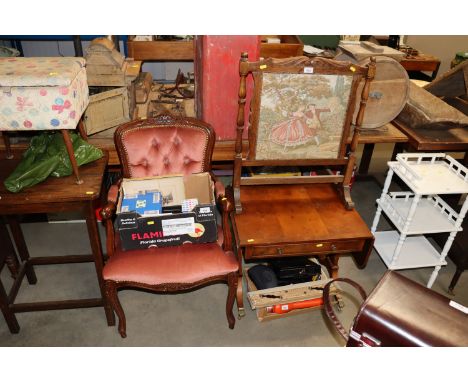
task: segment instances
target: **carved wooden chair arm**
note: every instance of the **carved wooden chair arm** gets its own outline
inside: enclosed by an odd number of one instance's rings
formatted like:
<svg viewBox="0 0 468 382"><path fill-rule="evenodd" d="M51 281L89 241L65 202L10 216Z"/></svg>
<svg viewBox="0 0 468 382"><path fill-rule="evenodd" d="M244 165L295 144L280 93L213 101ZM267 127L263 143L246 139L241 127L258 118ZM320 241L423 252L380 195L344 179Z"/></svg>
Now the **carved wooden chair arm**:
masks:
<svg viewBox="0 0 468 382"><path fill-rule="evenodd" d="M117 204L119 190L121 181L119 180L116 184L112 184L109 189L107 195L107 200L108 202L112 202L115 204Z"/></svg>
<svg viewBox="0 0 468 382"><path fill-rule="evenodd" d="M235 208L234 204L234 200L232 196L230 198L229 188L225 190L225 194L218 197L217 202L221 209L222 217L222 224L224 239L223 246L223 250L228 251L232 251L233 249L232 232L230 224L230 216L232 212L233 212Z"/></svg>
<svg viewBox="0 0 468 382"><path fill-rule="evenodd" d="M219 200L220 197L224 197L226 190L225 192L225 187L223 183L219 180L217 178L215 174L211 171L210 170L210 175L214 184L214 188L216 200Z"/></svg>
<svg viewBox="0 0 468 382"><path fill-rule="evenodd" d="M116 208L116 203L113 201L108 201L105 206L101 209L100 214L103 221L104 221L113 220L111 219L115 216Z"/></svg>
<svg viewBox="0 0 468 382"><path fill-rule="evenodd" d="M117 183L111 185L107 193L107 197L106 198L107 202L106 204L102 209L100 213L101 216L104 221L111 219L114 216L116 209L118 199L119 191L121 180L120 180L116 182Z"/></svg>
<svg viewBox="0 0 468 382"><path fill-rule="evenodd" d="M105 206L101 209L100 214L102 219L105 224L106 228L106 242L107 256L109 257L114 254L114 240L115 238L113 222L115 215L117 203L120 184L120 180L115 184L111 185L108 191L107 196L107 202Z"/></svg>

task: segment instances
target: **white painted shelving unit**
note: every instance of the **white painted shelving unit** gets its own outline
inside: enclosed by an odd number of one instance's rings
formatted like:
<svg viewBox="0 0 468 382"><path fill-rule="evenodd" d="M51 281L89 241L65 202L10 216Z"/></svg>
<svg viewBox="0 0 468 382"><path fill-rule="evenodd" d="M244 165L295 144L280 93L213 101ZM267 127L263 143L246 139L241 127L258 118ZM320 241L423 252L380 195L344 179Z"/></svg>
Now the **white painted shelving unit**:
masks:
<svg viewBox="0 0 468 382"><path fill-rule="evenodd" d="M445 258L458 231L462 230L461 225L468 208L468 196L465 200L459 212L456 212L437 195L446 194L468 194L468 169L446 154L412 153L410 154L397 154L397 161L388 162L389 169L381 196L377 201L378 208L371 229L375 237L375 248L388 268L393 270L426 267L435 267L426 287L431 288L441 267L447 264ZM446 232L449 236L440 254L433 245L425 238L424 234ZM411 191L387 193L394 174L398 175L408 186ZM376 232L382 211L398 230Z"/></svg>

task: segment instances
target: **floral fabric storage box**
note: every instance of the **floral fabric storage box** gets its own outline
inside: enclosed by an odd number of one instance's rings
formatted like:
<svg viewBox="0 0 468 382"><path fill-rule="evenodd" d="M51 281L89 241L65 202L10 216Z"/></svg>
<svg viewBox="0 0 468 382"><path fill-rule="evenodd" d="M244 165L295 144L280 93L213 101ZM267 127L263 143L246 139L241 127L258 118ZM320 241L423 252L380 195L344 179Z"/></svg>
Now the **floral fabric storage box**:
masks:
<svg viewBox="0 0 468 382"><path fill-rule="evenodd" d="M87 79L84 59L77 57L34 57L28 58L18 57L0 58L0 130L12 131L17 130L42 130L75 129L81 117L89 102Z"/></svg>

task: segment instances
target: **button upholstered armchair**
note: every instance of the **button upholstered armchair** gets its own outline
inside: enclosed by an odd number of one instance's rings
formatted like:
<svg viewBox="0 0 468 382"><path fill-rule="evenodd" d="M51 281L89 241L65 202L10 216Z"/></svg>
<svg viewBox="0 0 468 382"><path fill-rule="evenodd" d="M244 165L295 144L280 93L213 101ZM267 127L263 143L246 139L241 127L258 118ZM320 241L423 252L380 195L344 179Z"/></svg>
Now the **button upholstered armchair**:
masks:
<svg viewBox="0 0 468 382"><path fill-rule="evenodd" d="M161 292L174 292L186 290L218 282L228 283L228 294L226 304L226 312L229 328L234 329L235 320L232 310L236 291L239 267L238 260L232 251L232 240L227 216L233 210L233 206L224 195L224 186L219 182L215 182L216 201L222 213L222 228L218 227L218 241L213 243L187 244L176 246L123 251L120 245L119 234L114 232L113 219L115 215L118 192L118 185L113 185L108 194L108 202L101 214L106 223L108 259L103 270L103 276L105 283L106 296L119 319L119 333L126 338L126 321L124 311L118 298L117 289L128 287ZM212 155L215 138L214 131L207 123L191 118L180 118L165 113L154 118L129 122L119 127L113 136L122 167L123 178L136 178L177 174L187 175L200 172L210 172Z"/></svg>

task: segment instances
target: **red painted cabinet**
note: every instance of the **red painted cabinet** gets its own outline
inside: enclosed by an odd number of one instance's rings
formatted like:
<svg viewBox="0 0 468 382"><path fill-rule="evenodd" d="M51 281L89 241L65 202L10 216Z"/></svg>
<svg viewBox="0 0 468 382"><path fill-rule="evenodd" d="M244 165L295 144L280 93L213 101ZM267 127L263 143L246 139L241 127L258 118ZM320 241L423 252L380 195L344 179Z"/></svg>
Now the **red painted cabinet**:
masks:
<svg viewBox="0 0 468 382"><path fill-rule="evenodd" d="M248 52L250 61L259 60L260 42L260 36L219 36L205 35L196 37L195 71L196 89L196 111L197 117L211 124L216 132L217 140L235 140L238 103L239 77L239 63L241 52ZM253 86L252 80L250 77L247 88L247 105L249 104Z"/></svg>

